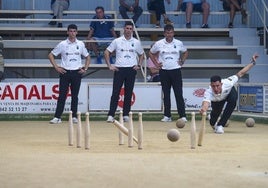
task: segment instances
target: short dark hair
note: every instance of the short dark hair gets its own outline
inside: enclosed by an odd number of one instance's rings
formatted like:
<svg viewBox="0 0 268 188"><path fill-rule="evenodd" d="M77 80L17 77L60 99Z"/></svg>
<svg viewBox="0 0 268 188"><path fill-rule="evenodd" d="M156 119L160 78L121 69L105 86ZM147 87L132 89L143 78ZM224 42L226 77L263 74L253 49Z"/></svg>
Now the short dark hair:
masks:
<svg viewBox="0 0 268 188"><path fill-rule="evenodd" d="M104 7L100 6L97 6L95 9L96 12L99 8L100 9L104 12Z"/></svg>
<svg viewBox="0 0 268 188"><path fill-rule="evenodd" d="M130 21L126 21L125 24L125 26L127 26L131 25L133 28L134 24Z"/></svg>
<svg viewBox="0 0 268 188"><path fill-rule="evenodd" d="M172 24L168 24L164 26L164 32L167 31L174 30L174 26Z"/></svg>
<svg viewBox="0 0 268 188"><path fill-rule="evenodd" d="M215 75L210 78L210 82L217 82L217 81L221 82L221 77L217 75Z"/></svg>
<svg viewBox="0 0 268 188"><path fill-rule="evenodd" d="M68 25L67 30L73 29L77 30L77 25L73 24L69 24L71 25Z"/></svg>

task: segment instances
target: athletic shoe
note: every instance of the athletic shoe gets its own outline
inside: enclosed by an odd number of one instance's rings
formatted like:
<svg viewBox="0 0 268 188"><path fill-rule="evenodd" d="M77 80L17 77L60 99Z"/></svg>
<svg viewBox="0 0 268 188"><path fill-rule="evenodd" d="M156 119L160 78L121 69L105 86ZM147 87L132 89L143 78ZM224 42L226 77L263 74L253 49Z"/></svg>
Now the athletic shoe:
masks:
<svg viewBox="0 0 268 188"><path fill-rule="evenodd" d="M72 118L73 123L77 124L78 123L78 119L75 117Z"/></svg>
<svg viewBox="0 0 268 188"><path fill-rule="evenodd" d="M201 28L209 28L208 24L202 24Z"/></svg>
<svg viewBox="0 0 268 188"><path fill-rule="evenodd" d="M159 23L157 23L156 25L155 23L155 28L160 28L161 27Z"/></svg>
<svg viewBox="0 0 268 188"><path fill-rule="evenodd" d="M56 25L57 22L55 21L51 21L47 24L54 26L52 25Z"/></svg>
<svg viewBox="0 0 268 188"><path fill-rule="evenodd" d="M233 23L231 21L228 25L228 28L233 28Z"/></svg>
<svg viewBox="0 0 268 188"><path fill-rule="evenodd" d="M171 117L164 116L161 120L163 122L171 122L172 121Z"/></svg>
<svg viewBox="0 0 268 188"><path fill-rule="evenodd" d="M109 123L113 123L114 121L114 117L110 116L108 116L107 121Z"/></svg>
<svg viewBox="0 0 268 188"><path fill-rule="evenodd" d="M52 20L53 21L51 21L47 24L52 25L56 25L57 22ZM54 15L52 19L56 19L56 15L55 17Z"/></svg>
<svg viewBox="0 0 268 188"><path fill-rule="evenodd" d="M224 129L223 126L219 125L218 125L215 130L215 133L218 134L223 134L224 133Z"/></svg>
<svg viewBox="0 0 268 188"><path fill-rule="evenodd" d="M187 121L186 117L179 118L183 121L186 122L187 122Z"/></svg>
<svg viewBox="0 0 268 188"><path fill-rule="evenodd" d="M57 124L62 123L61 119L59 118L54 117L51 121L50 119L50 124Z"/></svg>
<svg viewBox="0 0 268 188"><path fill-rule="evenodd" d="M186 28L191 28L191 22L187 22L189 23L186 23Z"/></svg>
<svg viewBox="0 0 268 188"><path fill-rule="evenodd" d="M58 26L56 27L61 28L63 27L62 23L58 23Z"/></svg>
<svg viewBox="0 0 268 188"><path fill-rule="evenodd" d="M125 122L129 122L129 116L123 116L123 121Z"/></svg>

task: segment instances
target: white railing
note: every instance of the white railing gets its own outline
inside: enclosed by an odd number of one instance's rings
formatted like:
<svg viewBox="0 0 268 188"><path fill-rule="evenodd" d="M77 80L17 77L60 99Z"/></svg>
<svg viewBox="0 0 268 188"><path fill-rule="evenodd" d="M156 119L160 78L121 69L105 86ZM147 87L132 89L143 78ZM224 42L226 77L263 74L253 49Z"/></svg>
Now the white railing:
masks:
<svg viewBox="0 0 268 188"><path fill-rule="evenodd" d="M266 39L267 39L267 35L268 29L266 25L267 22L268 8L264 0L261 0L262 4L263 5L258 7L255 1L252 1L253 4L258 15L260 20L261 20L263 27L263 36L264 46L267 51L268 45L267 43L268 43ZM263 8L263 12L262 13L261 8Z"/></svg>

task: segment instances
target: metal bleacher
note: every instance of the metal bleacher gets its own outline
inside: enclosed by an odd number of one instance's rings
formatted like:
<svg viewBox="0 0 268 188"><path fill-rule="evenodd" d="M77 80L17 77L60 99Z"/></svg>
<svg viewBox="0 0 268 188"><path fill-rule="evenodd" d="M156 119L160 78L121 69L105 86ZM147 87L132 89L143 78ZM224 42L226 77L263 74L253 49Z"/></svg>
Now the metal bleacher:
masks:
<svg viewBox="0 0 268 188"><path fill-rule="evenodd" d="M3 49L2 51L6 78L57 78L58 76L49 63L47 56L50 50L60 41L66 37L66 28L51 27L47 25L49 18L40 18L36 15L48 15L52 12L49 10L13 10L13 12L9 10L0 10L0 17L6 13L21 16L5 17L0 18L0 36L2 37ZM187 81L196 80L207 80L210 76L216 72L222 76L228 76L235 73L244 66L241 59L243 59L241 49L238 42L236 44L235 34L231 35L234 30L224 27L212 27L208 29L203 29L196 27L187 30L181 23L175 23L175 37L183 41L189 51L189 57L182 70L183 76ZM78 25L79 31L78 38L85 41L87 35L89 30L89 22L93 20L87 18L94 15L96 11L74 10L64 12L70 17L62 20L65 26L74 21ZM163 28L154 28L151 23L141 23L137 29L135 36L139 37L146 52L147 53L152 43L157 40L163 37ZM105 64L96 64L94 56L92 56L92 63L87 77L99 80L112 78L112 74L107 68ZM112 15L116 22L116 32L120 35L122 28L122 21L117 11L107 10L106 13ZM220 11L212 11L210 16L217 15L223 15L228 16L228 13ZM178 14L175 16L184 17L184 13L180 12L168 11L167 14L171 15ZM145 80L146 75L139 73L136 78L141 81ZM250 81L248 76L244 78L245 83ZM151 16L149 12L145 11L144 14ZM86 18L75 18L78 15ZM74 18L70 18L73 14Z"/></svg>

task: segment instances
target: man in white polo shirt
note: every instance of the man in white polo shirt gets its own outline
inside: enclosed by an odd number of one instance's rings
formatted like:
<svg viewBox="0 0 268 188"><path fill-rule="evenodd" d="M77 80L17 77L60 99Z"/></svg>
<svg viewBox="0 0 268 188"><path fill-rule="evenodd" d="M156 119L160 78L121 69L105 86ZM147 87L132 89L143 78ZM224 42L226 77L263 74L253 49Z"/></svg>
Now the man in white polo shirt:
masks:
<svg viewBox="0 0 268 188"><path fill-rule="evenodd" d="M54 117L49 123L54 124L61 123L61 116L63 112L65 104L68 89L70 86L71 92L71 110L73 113L73 122L77 124L77 120L78 96L81 82L82 74L86 72L89 66L90 62L90 57L84 43L76 38L77 33L77 26L73 24L70 24L67 29L68 38L60 43L49 53L48 57L51 63L55 69L59 74L59 98L58 96L56 111ZM57 55L61 55L61 63L59 66L56 62L54 56L59 56ZM82 62L81 56L86 57L86 61L83 67Z"/></svg>
<svg viewBox="0 0 268 188"><path fill-rule="evenodd" d="M172 24L167 24L164 28L164 34L165 38L158 41L153 45L149 52L149 55L154 64L161 70L159 72L162 89L164 96L164 117L160 120L163 122L172 122L171 115L171 104L170 97L171 87L173 87L174 94L176 99L177 111L181 119L186 122L187 121L185 111L185 106L182 87L183 87L182 81L181 68L185 61L188 56L188 52L186 48L181 41L174 38L174 28Z"/></svg>
<svg viewBox="0 0 268 188"><path fill-rule="evenodd" d="M212 109L212 110L210 114L210 124L214 129L216 134L223 134L224 132L224 127L226 123L232 114L236 106L238 95L237 97L237 92L234 86L242 76L248 72L255 64L258 57L259 56L255 54L252 58L251 62L237 73L237 74L229 77L225 79L221 79L221 77L217 75L211 77L210 80L210 87L205 91L204 96L204 97L200 111L201 114L207 111L210 105ZM218 122L218 119L223 110L223 113L221 117Z"/></svg>
<svg viewBox="0 0 268 188"><path fill-rule="evenodd" d="M107 48L104 53L106 63L109 69L114 72L113 85L113 89L110 104L110 109L109 109L107 122L113 122L115 113L118 105L119 96L121 88L124 84L124 94L123 117L126 123L129 119L129 114L131 107L131 99L137 72L140 68L142 64L144 57L144 51L140 42L140 41L133 37L133 29L134 27L132 22L126 22L124 28L124 32L122 36L112 41L112 42ZM116 59L115 64L110 64L109 58L114 51L116 55Z"/></svg>

